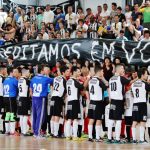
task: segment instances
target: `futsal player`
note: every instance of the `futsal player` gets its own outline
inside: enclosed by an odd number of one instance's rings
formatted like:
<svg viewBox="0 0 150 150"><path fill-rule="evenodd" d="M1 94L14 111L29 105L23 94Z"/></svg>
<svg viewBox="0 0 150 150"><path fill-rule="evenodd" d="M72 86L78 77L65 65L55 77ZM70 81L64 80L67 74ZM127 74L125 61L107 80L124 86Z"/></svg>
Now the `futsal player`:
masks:
<svg viewBox="0 0 150 150"><path fill-rule="evenodd" d="M89 141L93 142L93 136L92 138L93 129L93 125L96 120L95 130L96 132L96 142L101 142L100 137L101 127L103 116L104 118L105 107L103 99L104 97L104 92L107 88L103 82L103 81L99 78L103 76L103 69L99 66L95 66L95 75L89 82L89 88L90 102L88 110L88 114L89 122L88 127Z"/></svg>
<svg viewBox="0 0 150 150"><path fill-rule="evenodd" d="M0 68L0 120L2 129L1 127L0 132L3 133L5 132L5 125L3 120L4 118L4 107L3 92L3 84L5 77L6 73L7 75L7 71L6 67L1 65Z"/></svg>
<svg viewBox="0 0 150 150"><path fill-rule="evenodd" d="M129 80L124 77L123 77L125 73L124 65L120 64L116 65L116 70L115 74L109 81L109 94L111 102L110 103L109 121L108 130L108 143L112 143L112 128L114 124L116 124L115 127L116 139L115 143L121 143L120 138L121 129L122 117L124 113L124 86L130 83L130 80Z"/></svg>
<svg viewBox="0 0 150 150"><path fill-rule="evenodd" d="M67 114L66 131L66 135L67 139L70 139L71 135L71 124L73 121L73 140L78 140L77 134L78 130L78 121L81 117L80 104L80 92L83 91L84 87L82 84L81 85L77 78L81 75L81 73L80 69L76 67L72 67L72 76L67 82L67 101L68 99L67 108Z"/></svg>
<svg viewBox="0 0 150 150"><path fill-rule="evenodd" d="M6 134L15 135L15 124L16 120L17 104L16 100L18 93L18 80L16 79L18 76L18 71L17 69L9 68L8 70L8 74L9 76L5 79L3 83L4 93L4 99L6 115L5 118L5 122Z"/></svg>
<svg viewBox="0 0 150 150"><path fill-rule="evenodd" d="M23 68L21 72L22 72L22 75L18 82L18 89L19 93L18 94L19 98L18 105L18 114L20 117L20 121L21 133L25 136L29 136L28 131L28 126L27 121L28 123L28 117L31 113L30 112L30 103L29 92L29 88L30 82L29 84L29 79L28 79L30 74L29 69L27 69Z"/></svg>
<svg viewBox="0 0 150 150"><path fill-rule="evenodd" d="M140 139L139 143L142 144L148 143L146 141L145 143L144 137L145 131L145 127L147 119L147 92L150 91L150 84L149 84L146 82L148 77L148 72L146 68L140 68L138 72L138 79L137 81L133 83L131 87L134 98L133 103L133 111L132 116L133 122L132 127L133 143L135 144L137 143L136 136L136 127L139 122L140 126Z"/></svg>
<svg viewBox="0 0 150 150"><path fill-rule="evenodd" d="M51 110L51 117L52 115L51 122L51 132L52 130L51 134L54 134L54 137L60 137L58 136L59 126L59 122L60 118L62 115L63 108L64 102L64 98L66 94L66 77L68 77L70 73L70 69L68 67L64 66L63 65L60 69L60 71L61 75L59 76L54 78L53 88L52 95L51 104L53 104L50 110Z"/></svg>
<svg viewBox="0 0 150 150"><path fill-rule="evenodd" d="M49 83L51 86L53 83L53 79L48 77L44 76L44 66L38 65L38 74L32 78L31 82L30 83L30 93L32 97L32 104L33 120L33 127L34 137L41 137L40 133L42 124L44 121L46 113L46 102L48 91L48 87Z"/></svg>

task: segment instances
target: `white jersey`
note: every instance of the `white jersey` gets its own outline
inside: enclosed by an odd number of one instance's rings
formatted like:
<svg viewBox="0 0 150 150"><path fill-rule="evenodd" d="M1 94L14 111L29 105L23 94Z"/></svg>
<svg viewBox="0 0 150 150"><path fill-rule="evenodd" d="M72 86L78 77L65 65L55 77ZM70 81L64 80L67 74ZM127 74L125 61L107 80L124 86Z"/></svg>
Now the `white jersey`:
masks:
<svg viewBox="0 0 150 150"><path fill-rule="evenodd" d="M54 78L53 87L52 97L55 96L60 97L60 98L64 96L66 91L66 80L61 76L56 77Z"/></svg>
<svg viewBox="0 0 150 150"><path fill-rule="evenodd" d="M132 91L130 90L126 92L125 97L126 107L125 112L125 116L132 116L133 100L133 98Z"/></svg>
<svg viewBox="0 0 150 150"><path fill-rule="evenodd" d="M29 95L29 80L27 78L23 77L22 76L19 80L18 85L19 92L18 96L21 97L28 97Z"/></svg>
<svg viewBox="0 0 150 150"><path fill-rule="evenodd" d="M93 77L89 82L89 90L90 100L96 101L100 101L103 100L104 89L105 91L106 89L105 84L97 77Z"/></svg>
<svg viewBox="0 0 150 150"><path fill-rule="evenodd" d="M124 94L124 86L130 82L129 80L124 77L120 76L112 76L114 77L110 78L109 82L109 86L110 92L109 91L110 97L110 99L117 100L123 100Z"/></svg>
<svg viewBox="0 0 150 150"><path fill-rule="evenodd" d="M0 76L0 96L3 96L3 84L4 78L1 74Z"/></svg>
<svg viewBox="0 0 150 150"><path fill-rule="evenodd" d="M150 91L150 85L147 83L139 79L140 80L138 80L132 84L131 88L133 93L134 99L134 103L138 103L145 102L146 104L147 98L147 91Z"/></svg>
<svg viewBox="0 0 150 150"><path fill-rule="evenodd" d="M79 100L80 96L80 91L83 90L83 85L79 83L76 79L71 78L71 79L68 80L66 86L67 84L67 96L68 98L67 99L68 101Z"/></svg>

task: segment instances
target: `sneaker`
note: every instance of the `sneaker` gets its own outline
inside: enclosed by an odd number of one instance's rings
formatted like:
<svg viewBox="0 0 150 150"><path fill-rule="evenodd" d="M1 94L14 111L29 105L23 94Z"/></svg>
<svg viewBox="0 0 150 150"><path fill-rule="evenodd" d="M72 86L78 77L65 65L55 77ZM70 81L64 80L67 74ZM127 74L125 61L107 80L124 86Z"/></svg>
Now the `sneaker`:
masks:
<svg viewBox="0 0 150 150"><path fill-rule="evenodd" d="M53 138L61 138L57 135L56 137L54 134Z"/></svg>
<svg viewBox="0 0 150 150"><path fill-rule="evenodd" d="M124 142L120 140L116 140L112 143L115 144L124 144Z"/></svg>
<svg viewBox="0 0 150 150"><path fill-rule="evenodd" d="M23 136L33 136L29 133L25 133L27 134L23 134Z"/></svg>
<svg viewBox="0 0 150 150"><path fill-rule="evenodd" d="M105 142L108 144L113 144L114 142L114 141L109 139Z"/></svg>
<svg viewBox="0 0 150 150"><path fill-rule="evenodd" d="M82 134L82 136L80 137L84 138L88 138L88 134Z"/></svg>
<svg viewBox="0 0 150 150"><path fill-rule="evenodd" d="M89 137L88 141L93 142L94 142L94 140L90 138Z"/></svg>
<svg viewBox="0 0 150 150"><path fill-rule="evenodd" d="M96 139L95 142L102 142L104 141L100 139Z"/></svg>
<svg viewBox="0 0 150 150"><path fill-rule="evenodd" d="M46 138L42 135L39 135L35 138L40 139L44 139Z"/></svg>
<svg viewBox="0 0 150 150"><path fill-rule="evenodd" d="M36 138L38 136L34 134L33 137Z"/></svg>
<svg viewBox="0 0 150 150"><path fill-rule="evenodd" d="M10 132L5 132L5 135L9 136L10 134Z"/></svg>
<svg viewBox="0 0 150 150"><path fill-rule="evenodd" d="M138 144L138 141L137 140L133 140L132 143L133 144Z"/></svg>
<svg viewBox="0 0 150 150"><path fill-rule="evenodd" d="M142 144L148 144L148 142L146 141L140 141L137 143Z"/></svg>

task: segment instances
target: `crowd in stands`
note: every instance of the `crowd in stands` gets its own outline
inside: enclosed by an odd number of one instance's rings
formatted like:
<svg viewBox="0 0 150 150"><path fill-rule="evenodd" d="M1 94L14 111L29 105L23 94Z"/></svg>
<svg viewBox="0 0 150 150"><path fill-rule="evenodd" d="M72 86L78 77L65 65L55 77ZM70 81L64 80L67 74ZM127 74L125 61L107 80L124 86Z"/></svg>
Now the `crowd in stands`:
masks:
<svg viewBox="0 0 150 150"><path fill-rule="evenodd" d="M45 7L38 7L37 9L33 6L27 11L19 7L16 8L15 13L11 12L7 12L4 18L0 18L0 45L3 45L4 41L8 41L17 42L33 40L35 39L40 40L58 39L81 38L105 38L110 39L125 40L125 41L129 40L140 41L140 40L149 41L150 39L150 1L146 0L146 3L144 3L140 6L137 4L135 4L132 9L131 6L127 5L123 9L115 3L111 3L111 8L109 8L107 4L97 6L97 13L95 14L93 13L91 8L87 8L85 14L81 7L77 7L77 12L74 12L72 6L68 6L67 11L63 12L61 7L57 7L56 11L52 11L49 4ZM0 12L5 12L5 10L1 7Z"/></svg>

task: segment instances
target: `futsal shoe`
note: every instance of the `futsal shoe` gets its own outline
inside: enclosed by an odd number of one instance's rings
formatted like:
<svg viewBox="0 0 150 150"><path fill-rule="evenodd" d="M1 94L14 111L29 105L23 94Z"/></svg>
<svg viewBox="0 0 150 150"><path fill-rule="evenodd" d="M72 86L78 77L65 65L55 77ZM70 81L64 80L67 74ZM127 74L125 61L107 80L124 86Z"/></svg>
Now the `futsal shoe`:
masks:
<svg viewBox="0 0 150 150"><path fill-rule="evenodd" d="M133 144L138 144L138 141L137 140L133 140L132 143Z"/></svg>
<svg viewBox="0 0 150 150"><path fill-rule="evenodd" d="M96 139L95 142L102 142L104 141L100 138L101 139Z"/></svg>
<svg viewBox="0 0 150 150"><path fill-rule="evenodd" d="M91 138L89 138L88 140L89 142L93 142L95 141Z"/></svg>
<svg viewBox="0 0 150 150"><path fill-rule="evenodd" d="M72 140L72 137L66 137L66 140Z"/></svg>
<svg viewBox="0 0 150 150"><path fill-rule="evenodd" d="M138 144L148 144L148 142L146 141L139 141Z"/></svg>
<svg viewBox="0 0 150 150"><path fill-rule="evenodd" d="M105 142L108 144L113 144L115 142L113 140L109 139Z"/></svg>

